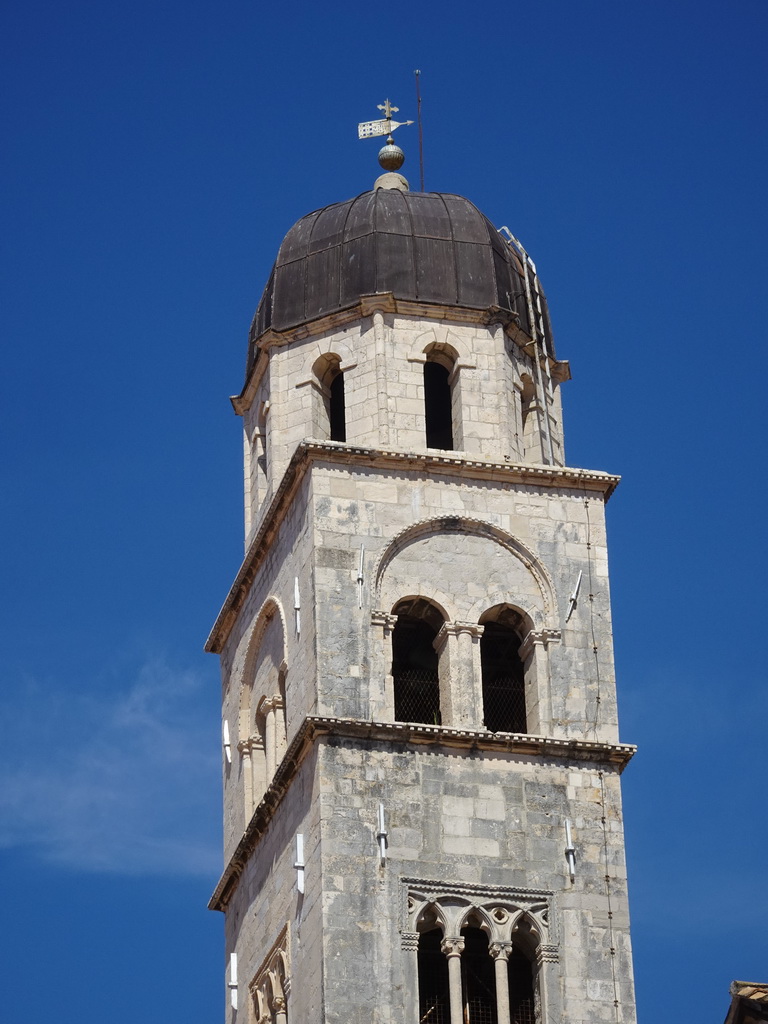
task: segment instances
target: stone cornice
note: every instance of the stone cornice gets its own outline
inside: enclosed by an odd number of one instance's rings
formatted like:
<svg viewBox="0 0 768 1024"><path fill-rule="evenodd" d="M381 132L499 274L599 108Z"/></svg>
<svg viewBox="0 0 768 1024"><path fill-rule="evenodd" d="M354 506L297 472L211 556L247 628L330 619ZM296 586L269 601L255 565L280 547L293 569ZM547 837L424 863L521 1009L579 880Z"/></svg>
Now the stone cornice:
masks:
<svg viewBox="0 0 768 1024"><path fill-rule="evenodd" d="M469 751L486 751L494 753L508 753L521 758L544 758L562 765L585 762L612 768L621 773L637 749L634 745L521 734L499 733L410 723L378 722L308 715L291 743L259 805L256 809L209 902L209 909L225 911L249 858L267 829L277 809L303 761L318 740L325 737L337 737L367 742L400 743L410 746L427 746Z"/></svg>
<svg viewBox="0 0 768 1024"><path fill-rule="evenodd" d="M619 483L619 476L602 472L564 467L491 461L459 452L407 452L355 446L347 443L305 441L298 445L265 514L205 645L206 652L220 653L245 599L258 569L302 479L313 464L322 462L382 469L412 470L430 474L433 479L447 476L557 489L575 489L593 492L607 501Z"/></svg>

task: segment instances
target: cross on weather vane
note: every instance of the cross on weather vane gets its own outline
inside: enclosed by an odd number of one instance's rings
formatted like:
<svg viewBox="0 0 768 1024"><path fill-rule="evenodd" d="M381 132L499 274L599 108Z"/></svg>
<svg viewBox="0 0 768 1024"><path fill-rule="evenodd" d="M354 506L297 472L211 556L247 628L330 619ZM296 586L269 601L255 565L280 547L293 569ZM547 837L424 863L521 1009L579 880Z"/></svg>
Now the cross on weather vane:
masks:
<svg viewBox="0 0 768 1024"><path fill-rule="evenodd" d="M405 122L397 122L392 120L392 114L398 112L399 108L392 105L387 98L384 103L376 106L385 114L383 119L360 123L358 125L358 135L359 139L384 135L390 135L396 128L413 124L414 122L410 120Z"/></svg>

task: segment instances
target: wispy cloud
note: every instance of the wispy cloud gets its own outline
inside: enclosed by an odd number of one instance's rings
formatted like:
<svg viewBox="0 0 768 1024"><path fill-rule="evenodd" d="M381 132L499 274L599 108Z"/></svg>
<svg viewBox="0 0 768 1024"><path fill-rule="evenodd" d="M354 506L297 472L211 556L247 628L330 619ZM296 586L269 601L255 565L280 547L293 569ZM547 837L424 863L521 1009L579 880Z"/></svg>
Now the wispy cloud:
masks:
<svg viewBox="0 0 768 1024"><path fill-rule="evenodd" d="M203 688L211 683L192 670L176 669L160 658L149 660L134 673L134 684L118 693L55 690L30 680L12 693L8 687L1 704L7 738L0 756L0 846L22 846L46 860L79 869L128 874L182 874L215 877L220 865L218 790L218 757L214 708Z"/></svg>

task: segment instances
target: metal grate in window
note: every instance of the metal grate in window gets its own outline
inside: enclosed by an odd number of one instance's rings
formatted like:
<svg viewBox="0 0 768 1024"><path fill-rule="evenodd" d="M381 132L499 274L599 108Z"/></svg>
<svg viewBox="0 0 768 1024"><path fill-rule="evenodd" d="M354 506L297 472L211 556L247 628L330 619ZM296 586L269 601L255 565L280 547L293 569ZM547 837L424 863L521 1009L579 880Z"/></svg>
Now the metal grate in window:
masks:
<svg viewBox="0 0 768 1024"><path fill-rule="evenodd" d="M495 732L508 732L525 733L527 729L524 683L517 675L500 675L489 681L483 680L483 693L484 723L489 730Z"/></svg>
<svg viewBox="0 0 768 1024"><path fill-rule="evenodd" d="M395 702L395 717L397 721L421 723L437 725L441 724L439 682L437 671L415 668L400 668L393 666Z"/></svg>

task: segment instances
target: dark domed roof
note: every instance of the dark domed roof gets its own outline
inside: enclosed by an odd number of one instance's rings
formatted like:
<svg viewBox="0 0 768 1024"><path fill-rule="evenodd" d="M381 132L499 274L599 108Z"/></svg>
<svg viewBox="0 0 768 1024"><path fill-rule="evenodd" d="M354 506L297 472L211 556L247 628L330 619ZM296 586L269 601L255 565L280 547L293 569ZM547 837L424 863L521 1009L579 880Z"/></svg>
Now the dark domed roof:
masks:
<svg viewBox="0 0 768 1024"><path fill-rule="evenodd" d="M314 212L300 219L285 236L252 325L251 344L268 329L282 331L355 305L362 295L390 292L398 299L423 303L479 309L497 306L517 313L521 327L530 335L521 261L490 222L470 201L458 195L406 192L396 189L380 188ZM550 335L546 306L543 311L546 335ZM548 336L549 352L554 353Z"/></svg>

